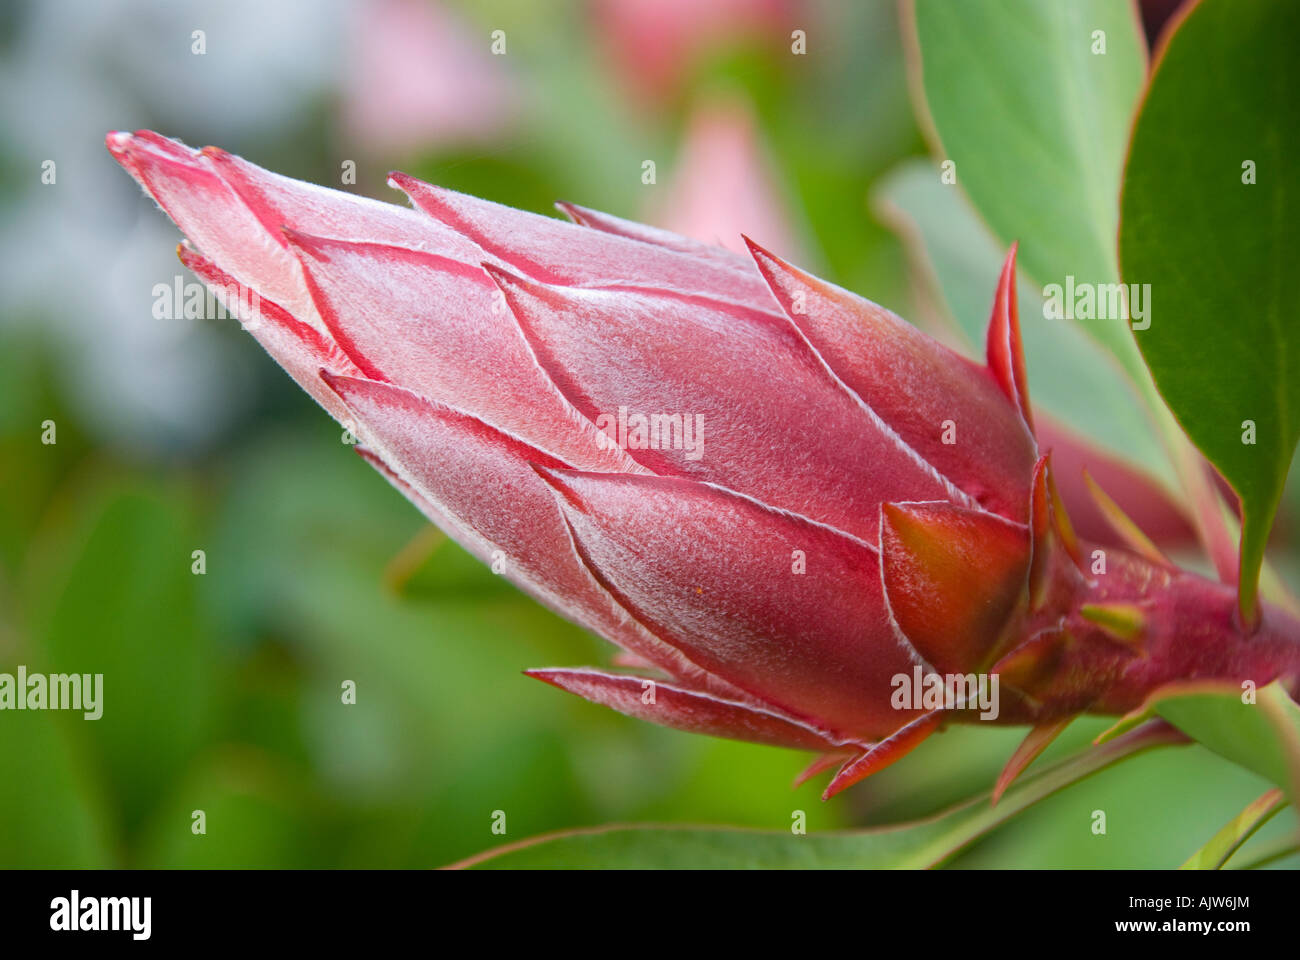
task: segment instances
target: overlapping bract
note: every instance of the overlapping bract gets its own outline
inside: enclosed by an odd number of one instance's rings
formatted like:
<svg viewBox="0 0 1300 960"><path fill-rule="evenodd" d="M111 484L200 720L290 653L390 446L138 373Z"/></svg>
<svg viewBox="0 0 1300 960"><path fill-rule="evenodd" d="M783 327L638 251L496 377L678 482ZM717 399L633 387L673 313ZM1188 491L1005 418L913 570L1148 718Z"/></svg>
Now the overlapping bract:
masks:
<svg viewBox="0 0 1300 960"><path fill-rule="evenodd" d="M362 454L450 536L481 558L505 556L505 575L537 599L623 648L653 679L595 669L537 670L534 676L624 712L679 728L812 750L848 760L833 790L890 761L942 721L930 712L891 705L891 679L918 664L960 672L984 669L1013 650L1036 592L1060 589L1044 549L1051 531L1041 515L1051 491L1032 431L1014 302L1014 251L997 286L986 365L969 362L880 307L811 276L750 242L752 259L595 212L565 206L575 224L525 213L392 174L413 210L285 179L216 149L196 151L152 133L110 134L108 148L185 232L181 259L216 291L255 291L258 308L245 325L297 382L363 440ZM616 444L600 425L620 411L698 418L703 446ZM1008 716L1038 721L1042 704L1027 695Z"/></svg>

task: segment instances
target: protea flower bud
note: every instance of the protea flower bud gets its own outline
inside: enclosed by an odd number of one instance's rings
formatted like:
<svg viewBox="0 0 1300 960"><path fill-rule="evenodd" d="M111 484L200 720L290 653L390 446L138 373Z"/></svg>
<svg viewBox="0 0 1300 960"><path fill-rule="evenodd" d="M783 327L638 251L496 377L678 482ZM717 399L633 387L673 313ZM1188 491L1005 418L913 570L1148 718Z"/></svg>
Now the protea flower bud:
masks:
<svg viewBox="0 0 1300 960"><path fill-rule="evenodd" d="M108 135L109 149L190 238L180 258L233 307L277 362L364 443L362 453L444 531L542 602L621 647L638 674L589 668L530 670L533 676L623 712L672 727L816 751L843 764L827 795L896 760L947 721L1035 725L1035 746L1079 712L1126 713L1165 683L1188 678L1268 681L1300 673L1300 624L1270 607L1249 635L1236 623L1234 590L1177 569L1138 537L1139 551L1078 541L1033 430L1015 303L1014 248L997 282L984 365L957 355L879 306L815 278L750 242L751 258L577 207L563 207L575 224L525 213L392 174L414 211L285 179L211 147L198 152L149 132ZM938 702L899 696L900 680L925 675L965 681L964 694Z"/></svg>

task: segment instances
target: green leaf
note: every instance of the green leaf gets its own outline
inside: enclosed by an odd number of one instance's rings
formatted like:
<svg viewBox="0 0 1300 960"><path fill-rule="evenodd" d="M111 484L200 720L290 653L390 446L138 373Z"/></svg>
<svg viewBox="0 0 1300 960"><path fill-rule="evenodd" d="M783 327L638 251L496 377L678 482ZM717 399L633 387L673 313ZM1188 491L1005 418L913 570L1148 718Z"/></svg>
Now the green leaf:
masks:
<svg viewBox="0 0 1300 960"><path fill-rule="evenodd" d="M1148 703L1149 708L1210 750L1258 774L1283 789L1294 802L1300 794L1300 709L1277 681L1257 691L1253 702L1244 702L1241 690L1218 683L1191 681L1159 691Z"/></svg>
<svg viewBox="0 0 1300 960"><path fill-rule="evenodd" d="M242 744L222 746L197 756L188 773L161 802L138 844L139 866L149 869L251 869L320 868L332 865L329 852L321 849L317 841L332 798L314 793L304 781L304 770L284 764L283 759Z"/></svg>
<svg viewBox="0 0 1300 960"><path fill-rule="evenodd" d="M0 724L0 757L4 758L5 775L0 776L0 824L0 864L6 869L77 869L119 866L114 859L117 836L113 833L111 811L94 771L86 769L85 754L67 728L83 720L55 717L45 711L6 711ZM16 664L4 662L0 669L13 675Z"/></svg>
<svg viewBox="0 0 1300 960"><path fill-rule="evenodd" d="M1078 283L1110 284L1119 280L1115 246L1120 178L1131 114L1143 81L1145 55L1129 0L1072 0L1068 3L1044 3L1039 0L989 0L955 3L950 0L914 0L915 58L919 56L920 80L940 146L940 159L954 161L956 178L1004 246L1019 238L1021 264L1037 282L1065 284L1068 275ZM1086 329L1113 353L1136 383L1147 377L1123 319L1089 321Z"/></svg>
<svg viewBox="0 0 1300 960"><path fill-rule="evenodd" d="M1274 787L1246 807L1188 859L1180 869L1220 869L1227 861L1256 831L1285 806L1282 791Z"/></svg>
<svg viewBox="0 0 1300 960"><path fill-rule="evenodd" d="M1293 830L1290 834L1275 838L1267 844L1253 844L1252 848L1259 846L1259 850L1252 849L1253 855L1247 859L1236 858L1226 868L1236 870L1267 869L1295 869L1300 866L1300 862L1287 862L1300 857L1300 843Z"/></svg>
<svg viewBox="0 0 1300 960"><path fill-rule="evenodd" d="M1190 437L1241 496L1244 514L1240 569L1242 611L1251 616L1264 548L1300 432L1300 328L1288 279L1300 256L1300 194L1295 181L1295 158L1300 155L1300 124L1295 123L1294 93L1300 85L1300 63L1294 56L1300 40L1300 5L1284 0L1241 3L1207 0L1194 8L1170 38L1136 122L1122 197L1120 252L1125 282L1149 284L1156 304L1149 328L1134 334L1163 397ZM1247 442L1247 420L1253 425L1253 442Z"/></svg>
<svg viewBox="0 0 1300 960"><path fill-rule="evenodd" d="M122 823L130 833L138 828L210 733L212 703L209 682L216 668L214 645L197 612L195 596L200 578L192 573L193 550L207 546L199 536L190 498L181 486L120 480L108 480L87 498L64 528L45 531L41 546L59 558L49 568L30 571L35 609L31 670L50 673L102 674L102 716L68 726L82 749L93 753Z"/></svg>
<svg viewBox="0 0 1300 960"><path fill-rule="evenodd" d="M508 845L467 861L460 866L499 869L540 868L754 868L777 869L824 868L922 868L942 865L966 847L1038 801L1130 755L1157 745L1184 742L1182 737L1164 723L1148 725L1070 759L1014 786L995 807L982 795L930 820L864 831L795 834L790 831L770 832L719 828L628 826L563 832Z"/></svg>

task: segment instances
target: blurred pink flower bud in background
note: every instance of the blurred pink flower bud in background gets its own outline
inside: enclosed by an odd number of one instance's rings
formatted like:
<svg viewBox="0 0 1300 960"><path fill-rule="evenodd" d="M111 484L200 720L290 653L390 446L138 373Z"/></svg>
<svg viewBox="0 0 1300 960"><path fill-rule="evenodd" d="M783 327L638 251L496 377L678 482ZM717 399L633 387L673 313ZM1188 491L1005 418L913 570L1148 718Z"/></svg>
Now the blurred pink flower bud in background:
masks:
<svg viewBox="0 0 1300 960"><path fill-rule="evenodd" d="M349 35L349 69L344 82L343 124L351 140L373 153L409 153L417 150L496 139L509 129L517 110L517 91L506 57L492 56L488 34L476 36L454 11L438 0L363 0Z"/></svg>

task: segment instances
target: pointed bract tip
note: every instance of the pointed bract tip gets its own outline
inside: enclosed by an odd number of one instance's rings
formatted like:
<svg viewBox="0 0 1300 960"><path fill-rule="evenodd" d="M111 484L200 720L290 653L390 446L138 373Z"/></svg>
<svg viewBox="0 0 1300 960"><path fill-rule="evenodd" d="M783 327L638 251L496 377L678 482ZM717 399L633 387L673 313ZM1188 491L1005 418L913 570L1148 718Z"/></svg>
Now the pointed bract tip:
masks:
<svg viewBox="0 0 1300 960"><path fill-rule="evenodd" d="M800 289L820 293L826 291L824 282L760 245L747 235L740 234L764 282L797 326L803 328L802 318L797 315L803 311L794 308L795 291Z"/></svg>
<svg viewBox="0 0 1300 960"><path fill-rule="evenodd" d="M201 148L200 153L218 163L225 163L230 162L236 159L232 154L222 148L212 145L208 145Z"/></svg>
<svg viewBox="0 0 1300 960"><path fill-rule="evenodd" d="M1016 274L1017 241L1012 243L1000 272L986 338L986 362L1003 392L1018 409L1030 433L1034 433L1034 422L1029 401L1026 371L1018 312Z"/></svg>
<svg viewBox="0 0 1300 960"><path fill-rule="evenodd" d="M522 671L523 675L539 680L552 686L560 689L564 689L558 678L560 672L560 668L527 668Z"/></svg>
<svg viewBox="0 0 1300 960"><path fill-rule="evenodd" d="M340 373L327 367L318 367L317 376L349 407L358 399L372 398L376 396L376 391L383 391L377 396L388 396L394 391L406 395L406 391L387 382ZM429 401L423 401L431 407L438 409L446 409L444 405Z"/></svg>
<svg viewBox="0 0 1300 960"><path fill-rule="evenodd" d="M106 135L105 143L108 150L115 156L124 153L130 148L133 138L129 132L121 131L111 131Z"/></svg>
<svg viewBox="0 0 1300 960"><path fill-rule="evenodd" d="M382 385L377 382L340 373L325 367L319 367L317 373L318 378L350 408L353 401L364 395L367 390Z"/></svg>
<svg viewBox="0 0 1300 960"><path fill-rule="evenodd" d="M899 521L906 519L909 515L908 511L902 502L887 501L880 503L881 519L893 525Z"/></svg>
<svg viewBox="0 0 1300 960"><path fill-rule="evenodd" d="M1153 562L1166 566L1174 565L1139 526L1100 485L1085 466L1081 471L1085 486L1093 501L1112 530L1121 540L1127 546Z"/></svg>
<svg viewBox="0 0 1300 960"><path fill-rule="evenodd" d="M741 233L741 237L751 255L758 263L761 269L766 263L788 268L789 264L754 240L746 234Z"/></svg>
<svg viewBox="0 0 1300 960"><path fill-rule="evenodd" d="M478 265L500 286L528 286L529 279L500 264L491 261L481 260Z"/></svg>
<svg viewBox="0 0 1300 960"><path fill-rule="evenodd" d="M521 297L530 297L547 303L553 307L560 307L565 301L564 290L516 272L499 264L481 260L479 265L512 305Z"/></svg>
<svg viewBox="0 0 1300 960"><path fill-rule="evenodd" d="M133 134L123 131L112 131L106 135L105 144L108 151L114 160L144 186L143 174L140 170L138 158L134 156L135 138Z"/></svg>
<svg viewBox="0 0 1300 960"><path fill-rule="evenodd" d="M209 282L219 281L228 281L229 277L217 267L215 263L204 256L187 241L183 240L176 245L176 254L181 264Z"/></svg>
<svg viewBox="0 0 1300 960"><path fill-rule="evenodd" d="M479 263L480 267L498 288L508 301L519 293L538 295L544 286L499 264L484 260Z"/></svg>
<svg viewBox="0 0 1300 960"><path fill-rule="evenodd" d="M182 240L177 246L176 250L178 258L183 265L195 273L206 282L224 285L233 281L227 274L212 261L203 255L186 240Z"/></svg>
<svg viewBox="0 0 1300 960"><path fill-rule="evenodd" d="M146 129L141 129L133 132L121 131L112 131L105 135L105 143L108 150L121 161L123 157L145 150L151 150L174 160L193 163L197 155L195 151L181 143Z"/></svg>
<svg viewBox="0 0 1300 960"><path fill-rule="evenodd" d="M553 486L561 486L562 484L559 478L553 476L555 469L530 461L528 465L546 482Z"/></svg>
<svg viewBox="0 0 1300 960"><path fill-rule="evenodd" d="M1006 254L1001 272L1001 277L1015 277L1019 240L1013 240L1009 246Z"/></svg>
<svg viewBox="0 0 1300 960"><path fill-rule="evenodd" d="M586 210L578 205L565 201L556 201L554 204L555 208L561 212L575 224L586 227L591 226Z"/></svg>
<svg viewBox="0 0 1300 960"><path fill-rule="evenodd" d="M844 754L828 752L820 755L796 775L792 783L792 789L797 789L812 778L846 759Z"/></svg>
<svg viewBox="0 0 1300 960"><path fill-rule="evenodd" d="M581 512L585 512L585 505L578 493L570 484L566 475L577 472L547 466L530 460L527 465L567 503Z"/></svg>
<svg viewBox="0 0 1300 960"><path fill-rule="evenodd" d="M1052 503L1052 515L1056 531L1066 552L1081 570L1084 566L1078 539L1056 482L1055 473L1049 460L1046 471L1047 491ZM1047 451L1049 459L1051 451Z"/></svg>
<svg viewBox="0 0 1300 960"><path fill-rule="evenodd" d="M999 274L999 282L998 291L999 299L1004 292L1009 296L1009 304L1012 308L1011 319L1018 320L1015 309L1016 303L1016 291L1014 283L1018 250L1018 240L1012 242L1009 247ZM1013 332L1018 334L1018 324Z"/></svg>
<svg viewBox="0 0 1300 960"><path fill-rule="evenodd" d="M300 231L287 224L281 224L278 228L280 234L292 249L315 260L328 263L330 259L327 249L329 239Z"/></svg>
<svg viewBox="0 0 1300 960"><path fill-rule="evenodd" d="M946 719L940 709L919 716L907 723L885 739L869 747L861 753L848 759L835 775L823 793L822 800L828 800L836 794L900 760L917 747L941 726Z"/></svg>
<svg viewBox="0 0 1300 960"><path fill-rule="evenodd" d="M1074 719L1073 715L1057 720L1039 724L1032 728L1007 761L996 782L990 797L990 805L995 807L1007 789Z"/></svg>
<svg viewBox="0 0 1300 960"><path fill-rule="evenodd" d="M524 675L540 681L558 689L585 697L581 689L582 682L600 678L616 677L621 679L624 675L614 675L608 674L598 668L580 666L576 667L527 668L521 671Z"/></svg>
<svg viewBox="0 0 1300 960"><path fill-rule="evenodd" d="M387 175L386 182L388 186L405 194L410 202L418 207L414 194L418 191L436 191L438 188L417 178L398 170L390 170Z"/></svg>
<svg viewBox="0 0 1300 960"><path fill-rule="evenodd" d="M393 170L388 172L387 183L391 186L407 194L414 201L413 192L419 192L440 199L445 195L454 192L425 181L399 170Z"/></svg>

